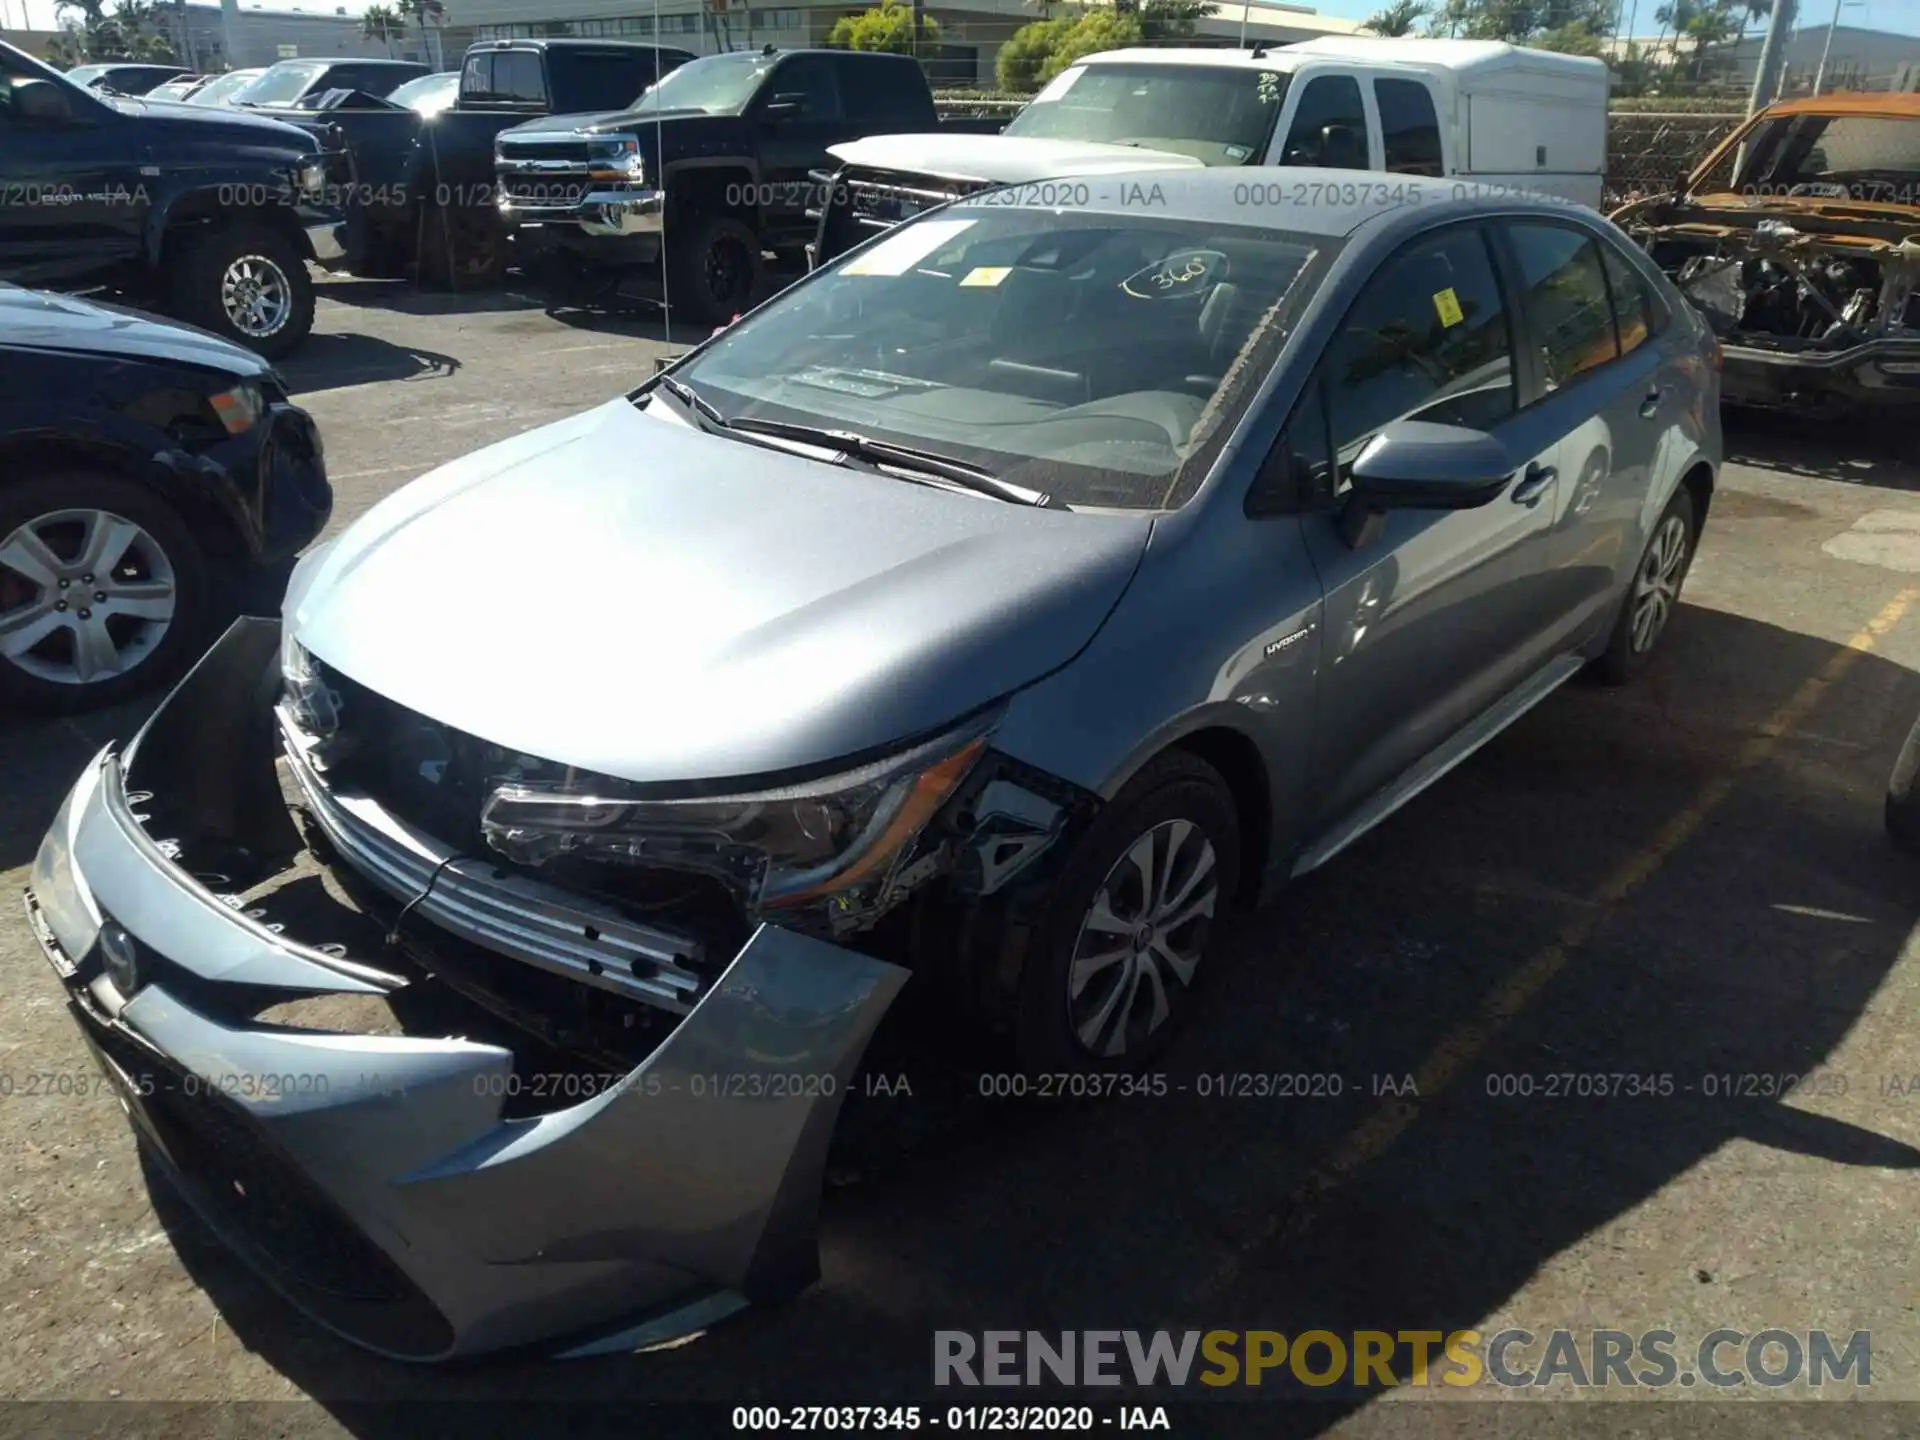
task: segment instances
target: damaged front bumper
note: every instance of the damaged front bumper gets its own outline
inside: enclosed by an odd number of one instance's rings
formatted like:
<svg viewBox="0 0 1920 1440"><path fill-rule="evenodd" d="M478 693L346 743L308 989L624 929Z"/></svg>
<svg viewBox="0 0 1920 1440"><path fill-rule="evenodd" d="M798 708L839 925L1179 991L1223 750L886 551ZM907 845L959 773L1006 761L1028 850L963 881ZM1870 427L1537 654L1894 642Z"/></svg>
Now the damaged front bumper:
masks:
<svg viewBox="0 0 1920 1440"><path fill-rule="evenodd" d="M485 1021L453 1030L431 1016L440 981L395 942L409 916L362 913L323 866L257 904L241 880L202 868L208 855L270 870L278 854L304 854L277 781L271 707L278 675L279 622L240 620L178 687L122 755L103 750L78 781L37 854L26 902L32 924L66 989L73 1015L148 1150L208 1222L290 1301L348 1340L393 1357L424 1362L530 1345L570 1354L634 1348L692 1332L752 1302L790 1294L817 1279L816 1214L826 1152L840 1103L872 1033L906 978L901 968L780 928L762 925L630 1071L540 1079L541 1044L494 1040ZM303 1004L326 1016L366 1006L401 1021L364 1032L284 1017ZM548 1099L515 1105L537 1086Z"/></svg>

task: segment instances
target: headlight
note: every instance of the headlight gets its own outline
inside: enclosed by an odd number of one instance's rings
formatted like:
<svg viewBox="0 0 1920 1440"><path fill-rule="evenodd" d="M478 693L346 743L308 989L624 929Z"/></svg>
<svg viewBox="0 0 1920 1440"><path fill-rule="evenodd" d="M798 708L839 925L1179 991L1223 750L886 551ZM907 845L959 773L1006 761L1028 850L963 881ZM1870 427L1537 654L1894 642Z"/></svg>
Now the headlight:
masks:
<svg viewBox="0 0 1920 1440"><path fill-rule="evenodd" d="M592 137L589 141L589 171L591 179L640 184L644 182L645 168L637 137L626 135Z"/></svg>
<svg viewBox="0 0 1920 1440"><path fill-rule="evenodd" d="M489 845L515 862L536 865L564 854L709 874L727 882L753 908L780 908L881 884L985 750L987 726L980 724L861 769L795 787L727 796L666 800L635 798L617 781L546 785L507 782L494 789L482 809L481 825Z"/></svg>
<svg viewBox="0 0 1920 1440"><path fill-rule="evenodd" d="M281 665L285 700L295 722L308 733L322 738L332 735L338 727L337 698L325 682L324 676L312 655L293 638L290 619L283 618L281 649Z"/></svg>
<svg viewBox="0 0 1920 1440"><path fill-rule="evenodd" d="M265 411L265 399L259 388L249 382L209 397L209 404L225 429L231 434L238 435L251 428Z"/></svg>
<svg viewBox="0 0 1920 1440"><path fill-rule="evenodd" d="M300 164L294 171L295 186L302 192L309 195L317 194L323 191L326 185L326 167L324 161L314 160Z"/></svg>

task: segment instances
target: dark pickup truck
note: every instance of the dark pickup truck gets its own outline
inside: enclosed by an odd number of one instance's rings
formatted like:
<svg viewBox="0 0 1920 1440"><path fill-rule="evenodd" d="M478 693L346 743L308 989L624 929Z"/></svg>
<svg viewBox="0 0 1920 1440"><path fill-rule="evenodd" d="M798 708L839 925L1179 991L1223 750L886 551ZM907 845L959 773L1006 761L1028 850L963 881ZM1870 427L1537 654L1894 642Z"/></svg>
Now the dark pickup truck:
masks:
<svg viewBox="0 0 1920 1440"><path fill-rule="evenodd" d="M704 57L673 72L630 107L615 113L557 115L501 132L497 142L500 212L512 226L516 261L534 266L557 257L591 273L618 276L618 291L664 301L699 323L722 323L750 305L759 285L765 252L800 265L812 236L810 172L826 163L828 146L870 134L956 128L975 132L999 128L992 119L941 124L922 68L909 56L839 50L780 50L769 48Z"/></svg>
<svg viewBox="0 0 1920 1440"><path fill-rule="evenodd" d="M370 278L415 275L424 282L459 288L479 288L497 281L506 264L505 229L495 202L494 140L499 131L553 110L616 109L629 105L661 76L694 58L689 51L640 43L579 39L528 39L479 42L466 51L454 104L426 114L361 90L341 90L310 96L303 110L278 112L313 132L341 157L328 178L348 218L346 269Z"/></svg>
<svg viewBox="0 0 1920 1440"><path fill-rule="evenodd" d="M306 261L335 264L342 256L343 217L326 206L325 177L328 158L316 137L299 128L255 115L97 94L10 46L0 43L0 280L43 289L110 292L137 306L164 311L271 358L297 346L312 327L314 296Z"/></svg>

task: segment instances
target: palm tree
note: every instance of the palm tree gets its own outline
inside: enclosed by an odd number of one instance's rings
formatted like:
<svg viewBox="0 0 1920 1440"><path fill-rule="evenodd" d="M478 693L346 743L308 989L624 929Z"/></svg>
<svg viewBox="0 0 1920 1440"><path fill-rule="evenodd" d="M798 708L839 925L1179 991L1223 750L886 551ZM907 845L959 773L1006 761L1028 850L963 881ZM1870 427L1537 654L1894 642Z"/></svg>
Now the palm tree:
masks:
<svg viewBox="0 0 1920 1440"><path fill-rule="evenodd" d="M401 14L387 4L369 5L363 14L363 37L384 43L391 57L394 41L404 36L407 26Z"/></svg>
<svg viewBox="0 0 1920 1440"><path fill-rule="evenodd" d="M429 38L429 58L435 69L443 68L440 31L446 22L447 11L443 0L398 0L397 9L400 16L415 23Z"/></svg>
<svg viewBox="0 0 1920 1440"><path fill-rule="evenodd" d="M1387 7L1371 16L1364 25L1364 29L1379 37L1402 37L1412 34L1418 21L1428 13L1429 6L1422 0L1391 0Z"/></svg>

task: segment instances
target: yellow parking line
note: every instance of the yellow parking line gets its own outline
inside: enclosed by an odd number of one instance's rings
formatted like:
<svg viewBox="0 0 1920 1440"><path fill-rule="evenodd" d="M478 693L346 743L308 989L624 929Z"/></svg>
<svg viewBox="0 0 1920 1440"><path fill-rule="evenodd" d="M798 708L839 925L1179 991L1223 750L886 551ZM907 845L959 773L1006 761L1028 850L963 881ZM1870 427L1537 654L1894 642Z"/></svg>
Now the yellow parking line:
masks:
<svg viewBox="0 0 1920 1440"><path fill-rule="evenodd" d="M1211 1295L1238 1275L1243 1257L1279 1237L1297 1232L1310 1223L1319 1201L1389 1149L1435 1095L1447 1086L1539 993L1608 917L1609 912L1653 877L1733 792L1736 782L1767 759L1772 752L1920 598L1920 586L1901 591L1761 724L1739 751L1732 766L1714 778L1644 846L1625 861L1595 890L1591 904L1566 922L1549 943L1536 952L1483 998L1476 1013L1449 1031L1415 1069L1415 1093L1383 1103L1355 1129L1289 1195L1282 1207L1209 1278L1200 1294Z"/></svg>

